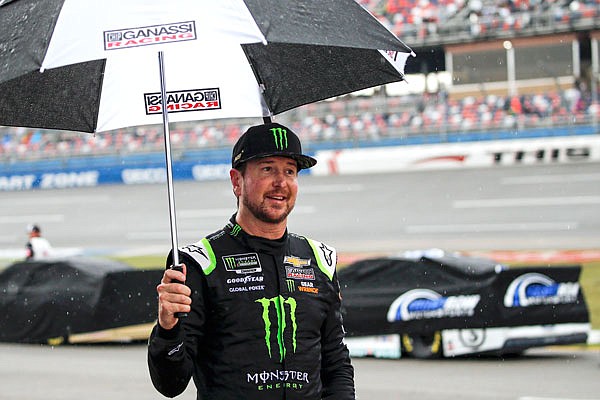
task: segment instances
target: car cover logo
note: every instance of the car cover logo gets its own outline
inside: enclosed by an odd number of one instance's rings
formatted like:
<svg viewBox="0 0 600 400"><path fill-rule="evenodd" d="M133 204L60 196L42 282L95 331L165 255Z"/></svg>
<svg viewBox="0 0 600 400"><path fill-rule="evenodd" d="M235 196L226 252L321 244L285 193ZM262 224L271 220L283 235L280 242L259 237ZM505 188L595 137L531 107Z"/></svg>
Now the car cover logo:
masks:
<svg viewBox="0 0 600 400"><path fill-rule="evenodd" d="M291 297L286 298L280 295L272 298L262 298L254 301L262 306L262 319L264 324L265 336L265 343L270 358L277 357L282 363L288 351L296 352L296 336L297 332L296 313L297 304L295 299ZM278 346L278 355L271 347L271 336L276 335ZM291 333L291 343L285 343L285 333L288 332L288 337Z"/></svg>
<svg viewBox="0 0 600 400"><path fill-rule="evenodd" d="M226 271L235 272L238 274L247 274L252 273L261 272L262 270L259 258L257 253L248 253L244 254L240 254L224 256L222 258Z"/></svg>
<svg viewBox="0 0 600 400"><path fill-rule="evenodd" d="M445 297L432 290L426 289L414 289L403 294L394 300L387 312L387 322L404 321L419 319L458 317L473 316L476 305L480 302L480 294L469 295L449 296Z"/></svg>
<svg viewBox="0 0 600 400"><path fill-rule="evenodd" d="M194 21L186 21L141 27L119 29L115 30L104 31L104 50L113 50L158 44L195 40L197 39L196 29Z"/></svg>
<svg viewBox="0 0 600 400"><path fill-rule="evenodd" d="M523 307L539 305L568 303L572 303L576 302L580 288L578 282L569 282L557 283L552 279L545 275L537 273L528 273L518 277L510 283L505 294L504 303L504 307Z"/></svg>
<svg viewBox="0 0 600 400"><path fill-rule="evenodd" d="M220 92L219 88L209 88L205 89L199 89L175 91L171 91L167 92L167 111L170 113L180 112L199 111L221 109ZM162 114L162 96L159 91L154 93L144 93L145 109L147 115L158 114Z"/></svg>

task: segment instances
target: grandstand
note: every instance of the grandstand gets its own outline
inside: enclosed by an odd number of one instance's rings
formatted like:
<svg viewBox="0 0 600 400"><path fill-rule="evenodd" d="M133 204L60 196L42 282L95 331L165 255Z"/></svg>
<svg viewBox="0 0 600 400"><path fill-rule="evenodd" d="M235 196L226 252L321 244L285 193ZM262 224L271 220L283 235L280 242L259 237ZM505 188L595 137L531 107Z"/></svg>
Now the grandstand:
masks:
<svg viewBox="0 0 600 400"><path fill-rule="evenodd" d="M415 48L427 45L473 42L491 38L524 36L528 37L546 34L598 28L599 2L595 0L460 0L359 0L362 5L373 12L388 28Z"/></svg>
<svg viewBox="0 0 600 400"><path fill-rule="evenodd" d="M356 146L393 140L398 143L456 140L498 138L500 132L511 137L524 137L536 130L541 134L566 134L597 133L600 108L598 100L600 19L600 0L456 0L357 0L392 30L416 52L418 58L407 60L407 83L399 83L309 105L288 112L275 119L290 125L304 137L309 149L317 145L335 145ZM164 146L160 127L145 126L92 135L85 133L49 131L25 128L0 128L0 165L8 166L18 161L98 155L121 155L161 152ZM176 151L230 147L253 120L221 121L171 124L172 148Z"/></svg>

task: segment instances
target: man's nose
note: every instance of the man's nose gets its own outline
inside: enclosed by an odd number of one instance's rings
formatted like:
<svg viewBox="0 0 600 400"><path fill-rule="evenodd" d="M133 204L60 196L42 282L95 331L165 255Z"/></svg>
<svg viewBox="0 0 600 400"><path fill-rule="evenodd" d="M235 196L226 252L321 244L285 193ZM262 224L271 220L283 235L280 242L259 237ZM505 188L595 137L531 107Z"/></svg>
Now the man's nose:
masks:
<svg viewBox="0 0 600 400"><path fill-rule="evenodd" d="M274 174L273 185L278 187L283 186L285 186L287 183L287 179L286 175L284 171L279 171Z"/></svg>

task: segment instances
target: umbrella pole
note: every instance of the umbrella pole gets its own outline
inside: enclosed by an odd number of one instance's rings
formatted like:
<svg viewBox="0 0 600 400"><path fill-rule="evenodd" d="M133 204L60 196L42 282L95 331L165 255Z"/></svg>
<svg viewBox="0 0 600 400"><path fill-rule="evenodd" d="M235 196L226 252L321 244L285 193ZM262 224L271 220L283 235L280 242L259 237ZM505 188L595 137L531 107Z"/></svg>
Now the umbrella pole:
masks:
<svg viewBox="0 0 600 400"><path fill-rule="evenodd" d="M169 124L168 119L167 100L165 79L164 60L163 51L158 51L160 77L161 95L162 103L161 107L163 120L163 127L165 147L166 167L167 183L169 207L170 224L172 248L173 266L179 266L178 242L176 221L175 204L173 182L171 148Z"/></svg>
<svg viewBox="0 0 600 400"><path fill-rule="evenodd" d="M175 205L173 180L171 151L170 132L168 119L167 100L164 67L164 59L163 52L159 50L158 55L160 77L161 95L161 106L163 121L163 127L165 146L166 167L167 177L167 184L169 204L170 227L171 233L173 263L172 268L181 271L183 270L179 260L177 233ZM176 312L174 317L181 318L187 317L187 313L183 312ZM182 283L183 282L175 281L174 282Z"/></svg>

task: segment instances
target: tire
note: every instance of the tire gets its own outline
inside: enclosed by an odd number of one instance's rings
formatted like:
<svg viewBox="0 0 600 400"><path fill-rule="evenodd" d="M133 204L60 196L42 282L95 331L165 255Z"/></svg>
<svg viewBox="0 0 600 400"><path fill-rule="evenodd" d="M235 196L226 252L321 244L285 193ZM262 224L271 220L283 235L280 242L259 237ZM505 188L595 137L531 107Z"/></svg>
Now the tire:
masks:
<svg viewBox="0 0 600 400"><path fill-rule="evenodd" d="M430 334L401 334L401 342L402 354L412 358L423 359L434 359L443 357L441 334L438 330Z"/></svg>

